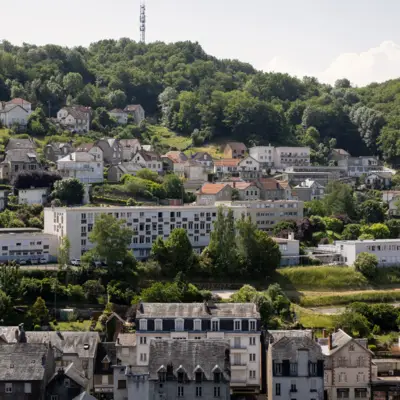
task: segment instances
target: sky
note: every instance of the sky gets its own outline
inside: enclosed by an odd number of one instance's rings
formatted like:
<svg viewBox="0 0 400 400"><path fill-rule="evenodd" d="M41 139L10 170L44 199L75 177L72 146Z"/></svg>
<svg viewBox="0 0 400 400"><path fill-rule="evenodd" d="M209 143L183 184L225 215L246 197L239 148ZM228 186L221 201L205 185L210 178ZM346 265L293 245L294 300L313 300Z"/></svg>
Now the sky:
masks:
<svg viewBox="0 0 400 400"><path fill-rule="evenodd" d="M322 82L333 83L336 79L347 77L353 85L362 86L372 82L380 82L400 76L400 30L397 25L400 12L400 1L396 0L166 0L146 0L147 14L147 42L159 41L170 42L187 40L198 41L206 52L219 58L230 58L248 62L258 69L266 71L286 72L301 77L305 75L315 76ZM5 39L18 46L23 42L40 45L51 43L68 46L86 45L102 39L128 37L139 40L139 22L140 0L22 0L14 1L0 0L0 40Z"/></svg>

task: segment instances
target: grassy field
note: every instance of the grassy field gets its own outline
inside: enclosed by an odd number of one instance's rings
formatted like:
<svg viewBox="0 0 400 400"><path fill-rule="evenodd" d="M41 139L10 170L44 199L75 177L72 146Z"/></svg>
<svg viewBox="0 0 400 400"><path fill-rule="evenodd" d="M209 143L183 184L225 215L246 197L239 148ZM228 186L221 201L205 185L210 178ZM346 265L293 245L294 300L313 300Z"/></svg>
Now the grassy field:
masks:
<svg viewBox="0 0 400 400"><path fill-rule="evenodd" d="M299 304L304 307L318 307L334 305L346 305L355 302L382 303L392 303L400 301L400 289L392 289L388 290L381 290L373 291L369 290L361 292L332 293L328 294L322 293L308 293L306 294L302 293L299 298Z"/></svg>
<svg viewBox="0 0 400 400"><path fill-rule="evenodd" d="M179 150L184 150L191 145L192 141L190 137L180 136L174 132L165 127L158 125L151 125L149 124L147 128L151 135L152 136L156 136L159 140L162 145L167 145L171 147L171 148L175 148Z"/></svg>
<svg viewBox="0 0 400 400"><path fill-rule="evenodd" d="M83 322L77 322L79 321L73 322L58 322L55 326L52 322L51 325L54 330L67 331L89 331L90 326L92 321L88 320L84 320Z"/></svg>
<svg viewBox="0 0 400 400"><path fill-rule="evenodd" d="M319 314L309 310L303 308L298 306L294 306L294 310L296 315L296 319L306 328L318 328L333 329L335 326L335 316L329 315Z"/></svg>
<svg viewBox="0 0 400 400"><path fill-rule="evenodd" d="M361 289L367 289L372 287L361 273L357 272L352 267L324 266L307 266L305 267L299 267L281 268L276 271L276 280L285 290L304 290L308 289L315 290L338 290Z"/></svg>

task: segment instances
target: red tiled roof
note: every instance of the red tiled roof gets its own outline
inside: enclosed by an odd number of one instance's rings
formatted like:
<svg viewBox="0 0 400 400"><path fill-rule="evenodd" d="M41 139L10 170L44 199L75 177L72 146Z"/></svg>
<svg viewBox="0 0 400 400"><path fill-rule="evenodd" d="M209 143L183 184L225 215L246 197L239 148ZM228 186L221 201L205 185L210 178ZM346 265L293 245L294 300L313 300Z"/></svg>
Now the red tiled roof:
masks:
<svg viewBox="0 0 400 400"><path fill-rule="evenodd" d="M260 178L260 180L259 181L262 186L264 190L273 190L282 189L281 182L273 178Z"/></svg>
<svg viewBox="0 0 400 400"><path fill-rule="evenodd" d="M251 186L256 186L256 184L252 182L227 182L229 186L233 187L231 188L235 188L238 190L244 190L250 187Z"/></svg>
<svg viewBox="0 0 400 400"><path fill-rule="evenodd" d="M175 163L182 163L188 160L188 158L183 152L179 151L170 151L165 154L166 158L167 157L172 161Z"/></svg>
<svg viewBox="0 0 400 400"><path fill-rule="evenodd" d="M22 106L24 104L31 104L31 103L21 98L13 98L15 99L11 99L8 103L7 101L7 104L13 104Z"/></svg>
<svg viewBox="0 0 400 400"><path fill-rule="evenodd" d="M225 147L229 145L230 146L232 150L236 150L237 152L246 151L247 149L246 145L244 143L240 142L228 142Z"/></svg>
<svg viewBox="0 0 400 400"><path fill-rule="evenodd" d="M207 194L214 195L218 193L224 188L228 185L225 183L207 183L203 185L199 191L199 194Z"/></svg>
<svg viewBox="0 0 400 400"><path fill-rule="evenodd" d="M242 159L222 159L214 162L214 166L223 166L230 167L237 166L241 160Z"/></svg>

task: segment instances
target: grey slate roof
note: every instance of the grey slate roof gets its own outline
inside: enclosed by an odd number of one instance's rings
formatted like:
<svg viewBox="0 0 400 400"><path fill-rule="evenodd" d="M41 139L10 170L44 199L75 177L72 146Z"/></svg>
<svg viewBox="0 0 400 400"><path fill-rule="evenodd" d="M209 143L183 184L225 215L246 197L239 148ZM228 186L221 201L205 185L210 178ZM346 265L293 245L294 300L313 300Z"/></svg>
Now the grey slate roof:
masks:
<svg viewBox="0 0 400 400"><path fill-rule="evenodd" d="M69 378L83 388L86 388L88 384L89 380L76 368L75 367L73 363L70 363L67 368L63 371L65 376ZM50 380L50 381L57 377L59 373L57 370L55 373Z"/></svg>
<svg viewBox="0 0 400 400"><path fill-rule="evenodd" d="M367 343L366 339L354 339L349 335L345 332L340 329L332 334L332 349L329 349L328 344L328 338L322 338L317 341L321 347L324 355L331 355L335 353L350 342L352 341L365 348L369 353L374 354L366 347Z"/></svg>
<svg viewBox="0 0 400 400"><path fill-rule="evenodd" d="M195 376L195 371L198 365L203 370L206 381L213 379L213 369L218 366L220 371L224 376L226 380L229 380L228 372L230 368L229 356L230 346L229 341L219 340L153 340L150 342L149 363L149 379L158 379L158 373L160 368L164 367L166 373L167 365L172 364L174 376L180 367L183 367L189 380L193 380Z"/></svg>
<svg viewBox="0 0 400 400"><path fill-rule="evenodd" d="M7 150L5 156L4 161L9 162L23 162L28 163L37 162L37 156L34 150L32 149L14 149L12 150Z"/></svg>
<svg viewBox="0 0 400 400"><path fill-rule="evenodd" d="M45 369L42 362L48 351L48 347L44 344L18 343L14 344L6 344L0 345L0 381L41 381L44 377Z"/></svg>
<svg viewBox="0 0 400 400"><path fill-rule="evenodd" d="M10 150L23 149L27 150L28 149L35 150L37 147L34 141L30 139L26 139L10 138L5 148L5 151Z"/></svg>
<svg viewBox="0 0 400 400"><path fill-rule="evenodd" d="M136 318L173 318L177 317L196 318L209 318L213 317L228 318L252 318L259 319L260 315L254 303L217 303L213 306L207 307L205 303L141 303L143 307L143 312L141 312L141 307L138 308Z"/></svg>
<svg viewBox="0 0 400 400"><path fill-rule="evenodd" d="M117 342L116 345L125 346L123 347L132 346L132 347L136 346L136 334L134 333L128 333L124 334L120 333L117 338Z"/></svg>
<svg viewBox="0 0 400 400"><path fill-rule="evenodd" d="M285 337L307 337L311 339L312 339L313 335L313 333L311 329L307 329L309 330L269 330L266 332L266 336L267 340L272 342L276 342L282 338Z"/></svg>
<svg viewBox="0 0 400 400"><path fill-rule="evenodd" d="M102 375L111 374L114 372L112 366L117 364L116 346L114 342L102 342L98 344L94 373ZM104 370L103 361L107 360L109 364L108 370Z"/></svg>
<svg viewBox="0 0 400 400"><path fill-rule="evenodd" d="M270 348L272 359L279 361L288 360L294 362L296 362L298 358L298 350L303 350L305 349L309 351L309 361L313 362L317 362L319 360L323 360L323 356L321 346L313 340L308 337L304 336L305 337L283 337L271 345Z"/></svg>
<svg viewBox="0 0 400 400"><path fill-rule="evenodd" d="M71 400L97 400L97 399L88 393L86 392L84 392L82 393L73 399Z"/></svg>

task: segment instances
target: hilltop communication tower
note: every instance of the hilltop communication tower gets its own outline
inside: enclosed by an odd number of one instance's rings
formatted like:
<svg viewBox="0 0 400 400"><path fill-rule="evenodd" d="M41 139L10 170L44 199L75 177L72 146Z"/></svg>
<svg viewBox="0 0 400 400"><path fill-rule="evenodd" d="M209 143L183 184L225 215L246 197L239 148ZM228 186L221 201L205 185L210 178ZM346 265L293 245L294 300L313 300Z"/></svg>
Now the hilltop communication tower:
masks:
<svg viewBox="0 0 400 400"><path fill-rule="evenodd" d="M145 43L146 22L146 9L145 0L141 0L140 9L140 42Z"/></svg>

